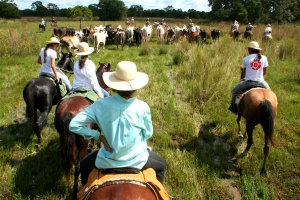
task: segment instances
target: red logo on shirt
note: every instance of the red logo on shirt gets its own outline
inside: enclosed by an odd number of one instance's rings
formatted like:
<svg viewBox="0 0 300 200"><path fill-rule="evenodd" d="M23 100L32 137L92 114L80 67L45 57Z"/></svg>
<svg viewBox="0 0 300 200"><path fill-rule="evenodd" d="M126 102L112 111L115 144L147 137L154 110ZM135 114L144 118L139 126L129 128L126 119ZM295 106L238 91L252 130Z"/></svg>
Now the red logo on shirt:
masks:
<svg viewBox="0 0 300 200"><path fill-rule="evenodd" d="M255 59L251 61L250 66L253 70L259 70L261 67L261 61L259 59Z"/></svg>

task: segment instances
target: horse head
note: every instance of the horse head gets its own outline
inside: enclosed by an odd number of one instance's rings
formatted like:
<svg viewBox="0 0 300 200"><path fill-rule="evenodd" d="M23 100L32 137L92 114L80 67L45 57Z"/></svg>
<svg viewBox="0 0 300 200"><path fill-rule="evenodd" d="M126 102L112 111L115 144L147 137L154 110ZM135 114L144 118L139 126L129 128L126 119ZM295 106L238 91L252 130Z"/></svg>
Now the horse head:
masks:
<svg viewBox="0 0 300 200"><path fill-rule="evenodd" d="M63 53L62 51L62 57L58 63L57 66L60 70L67 73L71 73L72 75L74 68L74 61L72 55L72 53L71 52Z"/></svg>
<svg viewBox="0 0 300 200"><path fill-rule="evenodd" d="M96 72L96 74L100 87L106 90L107 91L108 91L111 89L104 83L103 78L103 73L108 72L112 72L111 64L109 63L103 63L99 62L99 66L100 65Z"/></svg>

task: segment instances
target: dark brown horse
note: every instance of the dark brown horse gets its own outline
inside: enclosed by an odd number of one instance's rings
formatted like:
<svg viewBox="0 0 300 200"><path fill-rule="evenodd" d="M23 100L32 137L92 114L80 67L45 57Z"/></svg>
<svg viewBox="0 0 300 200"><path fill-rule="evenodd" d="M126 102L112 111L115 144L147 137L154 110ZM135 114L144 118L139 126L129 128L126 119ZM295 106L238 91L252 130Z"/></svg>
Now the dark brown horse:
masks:
<svg viewBox="0 0 300 200"><path fill-rule="evenodd" d="M236 30L232 30L231 35L234 41L238 41L239 35L240 35L240 31L235 29Z"/></svg>
<svg viewBox="0 0 300 200"><path fill-rule="evenodd" d="M88 148L89 141L84 139L81 135L75 134L69 130L69 125L71 120L81 111L85 108L92 104L92 102L86 98L81 96L72 96L74 97L67 98L61 101L57 106L55 116L55 126L60 136L60 143L62 163L63 168L65 172L68 183L72 167L75 165L74 177L73 192L74 197L77 193L78 189L78 182L80 171L80 161L86 156ZM101 64L97 71L97 76L99 84L103 82L102 74L107 71L111 71L110 64ZM97 125L91 124L88 126L91 128L97 129Z"/></svg>
<svg viewBox="0 0 300 200"><path fill-rule="evenodd" d="M39 32L44 32L46 27L44 26L46 25L40 24L39 25Z"/></svg>
<svg viewBox="0 0 300 200"><path fill-rule="evenodd" d="M264 139L265 143L264 148L264 159L262 168L260 173L265 175L266 171L266 160L268 156L269 152L269 143L276 147L280 147L273 141L272 137L274 130L275 120L277 112L277 106L278 102L275 93L270 90L263 88L256 88L247 92L243 97L238 106L238 116L237 121L238 125L239 135L241 137L248 136L247 145L245 151L237 157L246 155L253 143L253 130L256 125L259 124L261 125L265 134L265 138ZM246 130L243 136L241 131L240 124L241 117L244 117L246 120Z"/></svg>
<svg viewBox="0 0 300 200"><path fill-rule="evenodd" d="M39 149L40 145L42 141L41 135L41 131L43 123L51 110L52 106L57 104L62 97L56 86L53 81L47 78L42 77L38 77L32 79L28 82L23 90L23 97L26 104L26 115L38 139L35 149ZM57 67L64 70L73 71L73 67L74 65L72 59L72 54L63 54L62 59L58 63ZM38 118L37 110L39 110L40 114Z"/></svg>
<svg viewBox="0 0 300 200"><path fill-rule="evenodd" d="M244 38L252 40L252 38L253 34L252 31L245 31L244 34Z"/></svg>

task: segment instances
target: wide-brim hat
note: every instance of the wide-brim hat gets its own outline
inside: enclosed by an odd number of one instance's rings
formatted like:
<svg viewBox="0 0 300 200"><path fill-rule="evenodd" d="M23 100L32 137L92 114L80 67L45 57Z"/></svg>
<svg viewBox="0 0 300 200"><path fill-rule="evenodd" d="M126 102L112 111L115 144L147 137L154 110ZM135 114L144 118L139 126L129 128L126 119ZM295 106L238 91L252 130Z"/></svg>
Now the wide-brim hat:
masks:
<svg viewBox="0 0 300 200"><path fill-rule="evenodd" d="M94 50L94 48L93 47L89 47L88 43L84 42L82 42L78 45L78 49L74 50L74 52L76 55L80 55L84 56L82 55L87 55L91 54Z"/></svg>
<svg viewBox="0 0 300 200"><path fill-rule="evenodd" d="M47 44L60 44L60 40L59 42L58 38L54 37L51 37L50 40L46 41Z"/></svg>
<svg viewBox="0 0 300 200"><path fill-rule="evenodd" d="M266 26L270 27L272 25L269 24Z"/></svg>
<svg viewBox="0 0 300 200"><path fill-rule="evenodd" d="M142 72L137 72L137 69L136 64L130 61L122 61L117 64L116 69L114 72L104 72L103 75L103 79L106 85L111 88L116 90L123 91L131 91L139 89L145 86L148 82L148 75Z"/></svg>
<svg viewBox="0 0 300 200"><path fill-rule="evenodd" d="M254 41L251 41L246 48L250 48L260 50L262 50L262 48L260 48L258 42Z"/></svg>

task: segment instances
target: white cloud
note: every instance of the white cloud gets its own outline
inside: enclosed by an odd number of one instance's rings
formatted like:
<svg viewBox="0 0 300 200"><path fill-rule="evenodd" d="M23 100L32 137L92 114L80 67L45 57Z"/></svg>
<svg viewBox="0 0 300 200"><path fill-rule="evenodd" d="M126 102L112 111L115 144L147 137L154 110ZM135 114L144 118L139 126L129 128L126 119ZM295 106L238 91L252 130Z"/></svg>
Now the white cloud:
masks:
<svg viewBox="0 0 300 200"><path fill-rule="evenodd" d="M182 0L175 0L177 1L171 0L138 0L140 1L132 0L123 0L123 1L128 8L132 5L140 5L145 9L143 10L156 9L163 9L170 5L171 7L172 5L174 9L182 9L183 11L187 11L190 9L194 9L198 11L203 11L207 12L211 10L211 9L212 8L208 7L208 3L207 0L188 0L190 1ZM41 1L45 7L50 3L56 4L60 9L65 8L71 8L76 6L79 5L87 6L91 4L97 4L100 2L96 0L83 0L85 1L79 0L66 1L62 0L44 0L42 1ZM31 4L37 1L34 0L17 0L15 1L19 9L23 10L24 9L31 9Z"/></svg>

